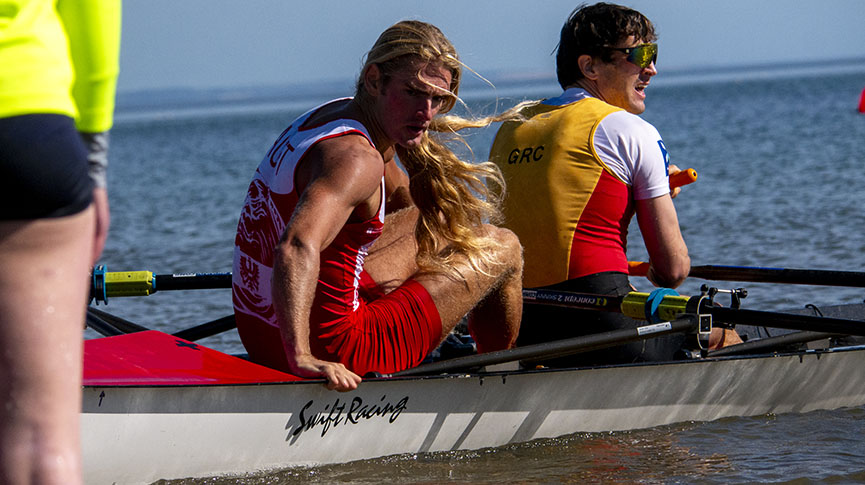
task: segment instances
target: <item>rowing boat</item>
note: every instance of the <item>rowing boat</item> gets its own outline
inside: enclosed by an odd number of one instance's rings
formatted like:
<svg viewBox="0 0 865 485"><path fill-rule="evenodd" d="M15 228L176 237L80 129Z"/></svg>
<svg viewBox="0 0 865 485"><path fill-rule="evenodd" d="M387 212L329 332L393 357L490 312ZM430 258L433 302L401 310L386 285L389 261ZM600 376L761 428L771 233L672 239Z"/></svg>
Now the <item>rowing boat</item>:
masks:
<svg viewBox="0 0 865 485"><path fill-rule="evenodd" d="M602 432L639 429L681 422L714 420L726 417L832 409L865 405L865 346L850 346L649 363L563 369L524 369L510 365L431 375L367 378L355 392L339 393L327 390L320 381L301 379L172 335L152 330L85 341L82 446L86 483L148 483L161 479L247 474L302 466L337 463L396 454L478 449L584 432ZM865 304L826 308L846 318L865 321Z"/></svg>

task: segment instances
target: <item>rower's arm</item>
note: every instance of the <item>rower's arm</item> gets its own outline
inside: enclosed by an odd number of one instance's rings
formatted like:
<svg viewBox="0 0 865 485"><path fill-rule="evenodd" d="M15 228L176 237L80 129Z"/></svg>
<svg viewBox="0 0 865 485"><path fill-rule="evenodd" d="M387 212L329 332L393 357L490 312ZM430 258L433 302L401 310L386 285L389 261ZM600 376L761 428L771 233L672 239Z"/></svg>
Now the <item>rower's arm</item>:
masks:
<svg viewBox="0 0 865 485"><path fill-rule="evenodd" d="M650 257L650 266L647 276L658 287L676 288L684 281L690 271L690 260L687 248L681 233L675 208L669 193L659 197L635 201L637 217L642 236Z"/></svg>
<svg viewBox="0 0 865 485"><path fill-rule="evenodd" d="M326 377L329 388L344 391L355 389L362 379L339 363L321 360L312 354L310 343L310 316L319 274L321 251L333 241L350 217L368 219L379 208L382 167L381 159L377 152L368 150L353 137L341 137L321 143L309 153L308 157L298 169L298 178L301 182L302 194L281 238L275 249L272 284L273 304L284 341L289 365L293 373L303 377Z"/></svg>

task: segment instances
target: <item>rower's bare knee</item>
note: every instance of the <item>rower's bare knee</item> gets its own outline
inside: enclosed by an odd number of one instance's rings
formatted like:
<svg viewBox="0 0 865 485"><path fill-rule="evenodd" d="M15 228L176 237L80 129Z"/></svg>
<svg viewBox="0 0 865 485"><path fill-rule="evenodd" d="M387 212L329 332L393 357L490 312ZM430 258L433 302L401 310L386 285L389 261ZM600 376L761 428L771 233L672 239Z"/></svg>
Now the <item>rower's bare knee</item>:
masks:
<svg viewBox="0 0 865 485"><path fill-rule="evenodd" d="M506 273L516 273L519 277L522 273L523 261L523 248L517 236L511 231L507 229L494 226L489 226L490 235L499 243L499 250L497 255L497 259L499 263L507 266Z"/></svg>

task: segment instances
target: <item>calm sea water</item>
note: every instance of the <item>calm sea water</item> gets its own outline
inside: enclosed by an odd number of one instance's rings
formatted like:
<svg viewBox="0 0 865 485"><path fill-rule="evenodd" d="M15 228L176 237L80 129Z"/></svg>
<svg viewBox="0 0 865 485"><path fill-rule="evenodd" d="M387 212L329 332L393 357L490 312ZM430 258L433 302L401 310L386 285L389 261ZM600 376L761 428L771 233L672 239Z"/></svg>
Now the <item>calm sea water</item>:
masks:
<svg viewBox="0 0 865 485"><path fill-rule="evenodd" d="M865 116L855 112L865 81L865 64L848 72L782 76L775 73L737 77L729 74L721 81L686 79L650 87L645 118L659 129L676 165L697 169L700 180L684 189L675 202L693 263L865 271L865 169ZM765 416L688 424L624 433L581 435L489 450L395 457L251 478L244 483L483 483L566 482L596 481L666 483L815 482L839 483L865 481L865 409L849 409L800 415ZM235 227L247 184L261 157L290 121L318 100L307 100L297 105L259 105L219 111L205 109L194 112L121 113L112 135L112 162L109 179L113 219L110 235L102 261L110 271L150 270L156 273L230 272ZM103 309L151 328L174 331L231 314L230 290L160 292L149 297L115 298ZM773 310L864 301L865 290L730 282L714 282L720 288L747 287L746 309ZM474 113L494 110L496 94L490 90L465 96ZM469 142L478 157L485 157L495 131L482 129L470 135ZM201 342L229 352L243 351L235 333L231 332ZM647 259L636 224L629 239L629 260ZM530 95L536 98L557 94L554 85L539 85ZM678 288L681 294L696 294L703 281L693 280ZM516 101L499 92L499 110ZM647 280L634 279L637 289L651 290ZM190 483L221 483L217 479Z"/></svg>

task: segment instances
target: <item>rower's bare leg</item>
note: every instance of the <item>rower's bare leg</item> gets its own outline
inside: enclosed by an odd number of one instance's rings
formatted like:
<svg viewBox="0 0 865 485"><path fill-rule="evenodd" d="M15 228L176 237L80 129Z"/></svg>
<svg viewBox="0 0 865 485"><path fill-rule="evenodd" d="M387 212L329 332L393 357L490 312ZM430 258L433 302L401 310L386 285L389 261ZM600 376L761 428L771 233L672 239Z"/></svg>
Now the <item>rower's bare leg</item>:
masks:
<svg viewBox="0 0 865 485"><path fill-rule="evenodd" d="M370 249L364 264L364 269L387 294L418 272L416 261L417 247L414 230L418 215L418 210L412 207L387 215L383 232Z"/></svg>
<svg viewBox="0 0 865 485"><path fill-rule="evenodd" d="M519 331L522 315L522 268L520 263L519 270L508 271L503 276L499 284L490 291L481 301L470 314L469 329L477 345L478 352L482 353L514 347Z"/></svg>
<svg viewBox="0 0 865 485"><path fill-rule="evenodd" d="M83 329L88 291L88 282L94 234L94 214L92 208L71 216L33 221L0 221L0 483L81 484L80 422Z"/></svg>
<svg viewBox="0 0 865 485"><path fill-rule="evenodd" d="M735 329L729 329L718 327L712 327L708 345L708 350L717 350L729 346L743 343L743 341L736 331Z"/></svg>
<svg viewBox="0 0 865 485"><path fill-rule="evenodd" d="M418 269L415 258L417 251L414 230L418 212L416 208L409 208L387 216L385 229L379 239L373 245L365 262L364 269L387 293L411 277L421 283L431 295L438 309L442 322L441 340L445 339L457 324L470 312L469 329L480 351L485 352L513 347L518 333L522 312L522 249L516 236L511 231L487 225L483 228L501 244L494 257L500 263L486 270L487 275L477 272L465 258L454 269L464 276L465 280L444 274L417 274Z"/></svg>
<svg viewBox="0 0 865 485"><path fill-rule="evenodd" d="M518 239L511 231L493 226L484 226L484 230L501 244L495 252L496 265L485 268L485 273L474 270L467 259L457 263L453 269L464 277L458 278L448 274L419 274L413 278L424 286L430 294L438 309L442 322L442 341L451 331L470 311L469 328L480 353L506 349L514 346L518 334L522 312L522 248Z"/></svg>

